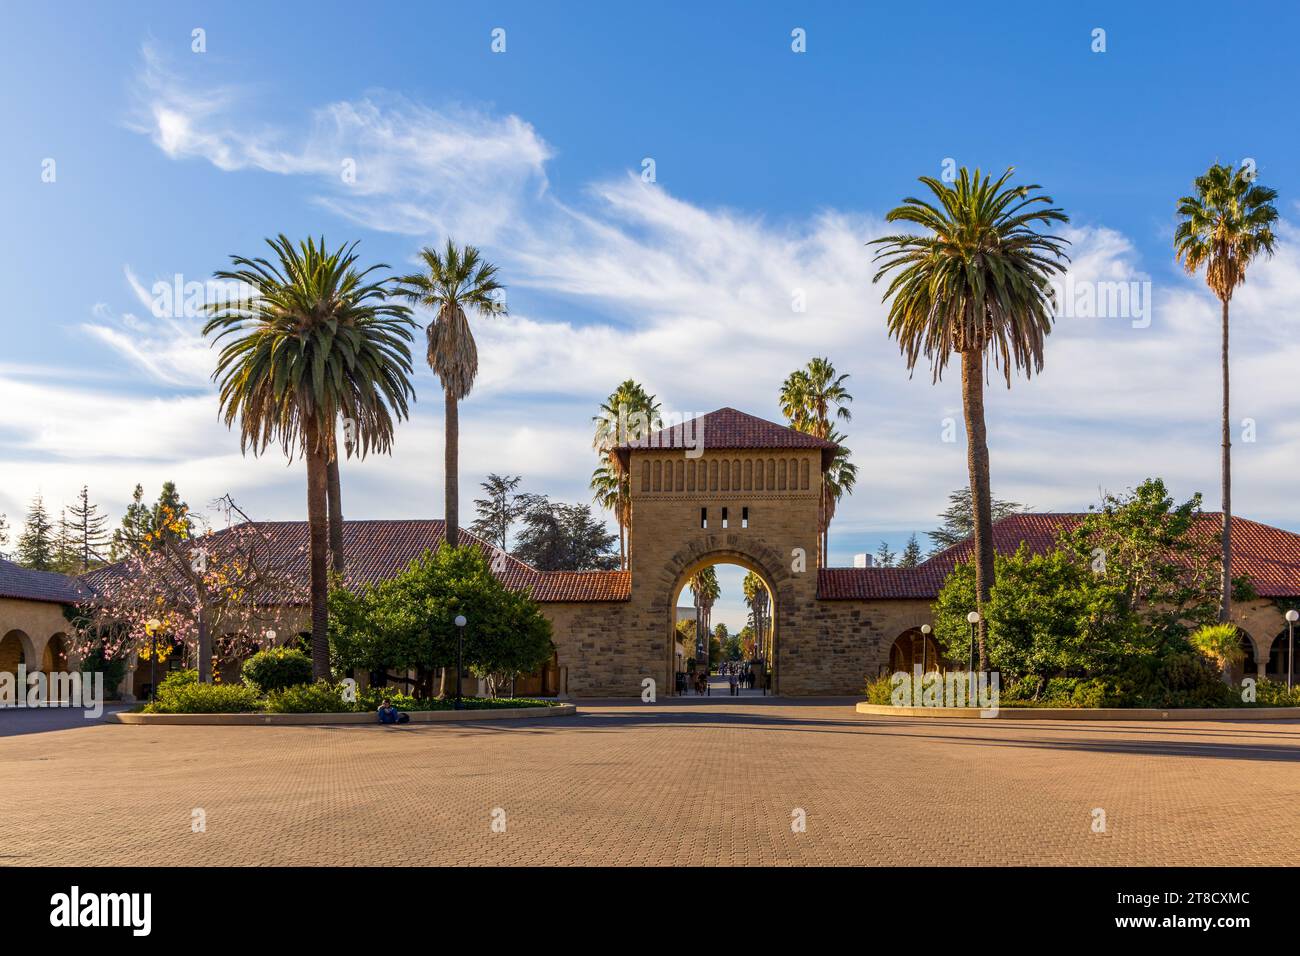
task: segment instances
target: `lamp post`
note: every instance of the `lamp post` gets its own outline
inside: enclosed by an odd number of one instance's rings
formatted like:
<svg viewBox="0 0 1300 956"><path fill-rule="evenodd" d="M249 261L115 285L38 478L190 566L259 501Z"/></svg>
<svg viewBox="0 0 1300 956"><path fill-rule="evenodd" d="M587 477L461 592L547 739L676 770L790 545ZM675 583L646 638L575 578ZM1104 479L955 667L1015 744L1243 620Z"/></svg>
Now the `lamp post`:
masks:
<svg viewBox="0 0 1300 956"><path fill-rule="evenodd" d="M156 635L162 623L156 618L149 618L145 624L145 629L151 640L151 669L150 702L154 701L156 693L156 668L157 658Z"/></svg>
<svg viewBox="0 0 1300 956"><path fill-rule="evenodd" d="M463 649L463 641L464 629L467 623L465 615L457 615L454 620L458 635L458 659L456 681L456 698L454 709L458 710L463 709L462 693Z"/></svg>
<svg viewBox="0 0 1300 956"><path fill-rule="evenodd" d="M927 668L927 656L928 644L932 630L930 624L923 624L920 629L923 639L922 668L923 676Z"/></svg>
<svg viewBox="0 0 1300 956"><path fill-rule="evenodd" d="M1294 629L1295 623L1300 617L1300 612L1294 609L1289 609L1284 616L1288 624L1288 682L1287 680L1288 691L1292 690L1293 680L1293 661L1294 639Z"/></svg>
<svg viewBox="0 0 1300 956"><path fill-rule="evenodd" d="M976 688L976 678L975 674L976 658L977 628L981 618L979 611L970 611L967 616L967 620L970 625L971 631L968 679L969 683L968 696L968 702L974 700Z"/></svg>
<svg viewBox="0 0 1300 956"><path fill-rule="evenodd" d="M970 611L967 616L967 620L971 628L971 636L969 660L969 670L973 674L976 664L977 627L982 617L978 611Z"/></svg>

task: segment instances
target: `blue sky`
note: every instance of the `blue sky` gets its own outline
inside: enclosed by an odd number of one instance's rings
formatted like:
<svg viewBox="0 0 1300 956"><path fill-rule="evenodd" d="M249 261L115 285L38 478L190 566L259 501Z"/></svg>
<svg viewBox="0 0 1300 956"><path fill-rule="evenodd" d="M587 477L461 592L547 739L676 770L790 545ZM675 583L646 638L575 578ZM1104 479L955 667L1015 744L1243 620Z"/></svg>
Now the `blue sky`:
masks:
<svg viewBox="0 0 1300 956"><path fill-rule="evenodd" d="M490 471L522 473L529 489L581 500L592 463L588 420L597 401L626 376L642 379L673 412L704 412L728 403L774 419L780 378L817 353L851 374L855 417L847 431L863 476L832 528L833 563L931 527L948 491L965 482L964 436L942 441L944 419L960 416L955 380L910 379L884 333L865 242L882 232L881 216L949 158L1041 183L1070 214L1077 280L1150 283L1150 322L1062 317L1041 378L989 393L994 490L1041 510L1074 510L1156 473L1217 508L1217 313L1201 282L1181 275L1169 252L1175 200L1210 162L1255 160L1261 180L1279 189L1283 245L1234 301L1234 418L1252 418L1256 441L1236 445L1237 512L1299 529L1290 482L1300 450L1293 327L1300 266L1293 248L1300 132L1291 120L1296 14L1283 5L1027 4L974 5L744 4L427 5L415 13L386 4L136 4L129 8L66 3L57 17L38 4L9 4L0 51L4 144L0 151L0 263L10 301L0 318L0 510L16 524L33 493L66 503L82 483L116 517L137 480L151 492L171 477L196 507L229 490L257 517L301 517L303 475L279 459L245 460L216 418L205 350L192 318L151 315L148 294L159 279L204 280L234 252L252 253L274 232L360 240L364 257L404 268L419 245L452 235L481 246L503 269L513 318L480 330L484 372L464 412L463 489ZM345 468L350 518L440 514L440 400L427 368L416 381L420 402L393 455ZM791 51L793 29L806 30L806 53ZM1105 29L1106 52L1093 53L1093 29ZM192 52L193 29L205 30L206 52ZM643 159L654 159L655 183L641 181ZM495 28L505 30L505 53L490 49ZM340 178L344 160L356 161L355 182ZM793 291L806 295L807 312L792 312ZM55 181L42 182L44 160L54 159ZM735 603L718 618L739 625Z"/></svg>

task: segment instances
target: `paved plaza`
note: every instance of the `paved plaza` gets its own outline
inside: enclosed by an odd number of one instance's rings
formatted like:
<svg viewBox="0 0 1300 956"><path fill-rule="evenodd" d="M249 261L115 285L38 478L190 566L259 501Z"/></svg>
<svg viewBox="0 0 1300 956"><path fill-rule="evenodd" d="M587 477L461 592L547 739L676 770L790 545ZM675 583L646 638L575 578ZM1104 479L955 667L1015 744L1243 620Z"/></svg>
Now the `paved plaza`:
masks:
<svg viewBox="0 0 1300 956"><path fill-rule="evenodd" d="M0 736L0 859L5 864L403 864L648 865L779 864L1293 864L1300 830L1300 722L1139 723L888 719L855 715L852 699L732 698L717 684L713 696L658 702L582 701L580 715L561 719L378 727L157 727L98 724L70 729L34 723L37 732ZM1105 832L1093 832L1097 809L1105 812ZM0 725L33 716L0 712ZM198 809L207 829L192 832Z"/></svg>

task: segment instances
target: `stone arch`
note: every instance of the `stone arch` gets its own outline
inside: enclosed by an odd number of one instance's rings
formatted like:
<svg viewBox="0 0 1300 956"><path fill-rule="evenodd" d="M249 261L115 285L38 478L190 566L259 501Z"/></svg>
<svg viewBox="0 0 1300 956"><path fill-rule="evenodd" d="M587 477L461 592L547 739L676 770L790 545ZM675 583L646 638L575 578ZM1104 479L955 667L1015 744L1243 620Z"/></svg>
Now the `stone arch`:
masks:
<svg viewBox="0 0 1300 956"><path fill-rule="evenodd" d="M40 660L33 641L23 630L12 629L0 637L0 670L16 674L19 664L25 665L29 672L36 669Z"/></svg>
<svg viewBox="0 0 1300 956"><path fill-rule="evenodd" d="M790 628L795 601L789 560L773 549L740 535L710 535L694 541L674 554L665 564L655 584L655 595L652 606L666 622L664 660L668 679L665 684L668 694L673 692L676 599L692 575L714 564L733 564L760 575L772 596L773 692L779 695L782 658L781 634Z"/></svg>
<svg viewBox="0 0 1300 956"><path fill-rule="evenodd" d="M906 630L897 637L890 648L889 661L889 674L901 671L912 673L914 665L921 665L926 672L945 669L942 652L933 634L925 635L918 625Z"/></svg>
<svg viewBox="0 0 1300 956"><path fill-rule="evenodd" d="M1290 646L1288 629L1284 627L1271 642L1267 657L1261 656L1265 665L1263 675L1269 679L1285 683L1288 677L1288 667L1290 664L1293 680L1300 680L1300 632L1294 636L1294 647ZM1295 658L1289 661L1289 657Z"/></svg>
<svg viewBox="0 0 1300 956"><path fill-rule="evenodd" d="M1228 675L1235 683L1246 677L1263 678L1268 661L1268 642L1257 639L1256 636L1239 625L1234 624L1239 638L1239 644L1244 656L1240 663L1229 669Z"/></svg>

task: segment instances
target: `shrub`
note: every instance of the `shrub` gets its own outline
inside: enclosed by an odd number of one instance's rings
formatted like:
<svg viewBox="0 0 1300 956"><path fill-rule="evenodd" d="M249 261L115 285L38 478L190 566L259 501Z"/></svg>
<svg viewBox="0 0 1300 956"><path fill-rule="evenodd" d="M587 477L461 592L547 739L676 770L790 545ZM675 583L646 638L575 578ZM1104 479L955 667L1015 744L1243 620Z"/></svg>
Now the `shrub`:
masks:
<svg viewBox="0 0 1300 956"><path fill-rule="evenodd" d="M262 694L312 682L312 665L310 657L300 650L286 647L264 649L254 654L243 664L242 673L244 681Z"/></svg>
<svg viewBox="0 0 1300 956"><path fill-rule="evenodd" d="M1256 704L1260 706L1300 706L1300 685L1289 691L1284 683L1270 680L1259 680L1256 684Z"/></svg>
<svg viewBox="0 0 1300 956"><path fill-rule="evenodd" d="M1217 664L1222 671L1242 662L1244 658L1244 652L1240 645L1241 637L1235 626L1228 624L1213 624L1200 627L1189 636L1189 641L1198 651Z"/></svg>
<svg viewBox="0 0 1300 956"><path fill-rule="evenodd" d="M350 712L356 709L355 705L344 700L341 686L322 681L314 684L300 684L273 691L267 695L265 708L268 713L341 713Z"/></svg>
<svg viewBox="0 0 1300 956"><path fill-rule="evenodd" d="M178 713L185 714L208 713L246 713L261 710L261 702L253 689L240 685L221 685L177 682L169 686L160 687L156 701L145 708L147 713Z"/></svg>
<svg viewBox="0 0 1300 956"><path fill-rule="evenodd" d="M382 702L387 699L400 711L407 711L419 708L420 701L396 688L390 687L369 687L358 691L354 709L363 712L373 712L377 711Z"/></svg>
<svg viewBox="0 0 1300 956"><path fill-rule="evenodd" d="M168 672L159 683L157 690L158 694L169 688L178 687L198 683L198 672L193 668Z"/></svg>
<svg viewBox="0 0 1300 956"><path fill-rule="evenodd" d="M892 703L892 675L885 674L876 678L868 680L865 687L865 692L867 699L867 703L887 706Z"/></svg>

